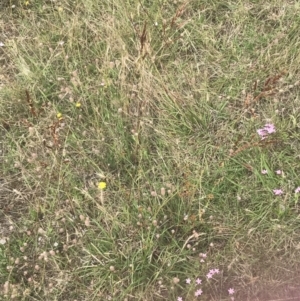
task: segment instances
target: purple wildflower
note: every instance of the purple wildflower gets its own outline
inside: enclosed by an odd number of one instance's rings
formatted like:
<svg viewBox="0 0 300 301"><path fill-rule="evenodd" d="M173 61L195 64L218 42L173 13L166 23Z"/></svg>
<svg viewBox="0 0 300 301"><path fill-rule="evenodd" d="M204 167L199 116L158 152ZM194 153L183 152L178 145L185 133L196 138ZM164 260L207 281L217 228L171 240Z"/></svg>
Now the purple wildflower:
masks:
<svg viewBox="0 0 300 301"><path fill-rule="evenodd" d="M262 170L261 173L263 174L267 174L269 172L266 170Z"/></svg>
<svg viewBox="0 0 300 301"><path fill-rule="evenodd" d="M299 193L300 191L300 187L298 187L295 189L295 193Z"/></svg>
<svg viewBox="0 0 300 301"><path fill-rule="evenodd" d="M264 127L264 131L265 129L268 133L269 134L275 133L276 131L274 124L266 124Z"/></svg>
<svg viewBox="0 0 300 301"><path fill-rule="evenodd" d="M261 138L261 139L265 139L267 136L268 132L263 129L258 129L257 132Z"/></svg>
<svg viewBox="0 0 300 301"><path fill-rule="evenodd" d="M202 280L198 278L196 280L196 284L199 285L202 283Z"/></svg>
<svg viewBox="0 0 300 301"><path fill-rule="evenodd" d="M236 291L232 288L228 289L228 291L229 295L233 295L235 292Z"/></svg>
<svg viewBox="0 0 300 301"><path fill-rule="evenodd" d="M198 289L195 293L194 295L197 297L201 295L203 292L201 289Z"/></svg>
<svg viewBox="0 0 300 301"><path fill-rule="evenodd" d="M282 195L283 194L283 190L281 189L274 189L273 191L275 195Z"/></svg>
<svg viewBox="0 0 300 301"><path fill-rule="evenodd" d="M218 269L210 269L208 274L209 276L209 274L213 276L215 274L219 274L220 272L220 270Z"/></svg>
<svg viewBox="0 0 300 301"><path fill-rule="evenodd" d="M269 134L275 133L276 131L274 124L269 124L271 123L267 124L261 129L258 129L257 132L261 138L262 140L266 138Z"/></svg>

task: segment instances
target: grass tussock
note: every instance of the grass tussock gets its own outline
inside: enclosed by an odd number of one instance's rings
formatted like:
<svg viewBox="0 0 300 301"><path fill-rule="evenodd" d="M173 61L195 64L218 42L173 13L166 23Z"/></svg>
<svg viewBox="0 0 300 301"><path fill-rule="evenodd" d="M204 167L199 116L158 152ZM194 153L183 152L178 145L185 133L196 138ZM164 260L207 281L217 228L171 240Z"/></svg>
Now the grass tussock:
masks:
<svg viewBox="0 0 300 301"><path fill-rule="evenodd" d="M0 153L0 297L5 300L211 300L290 300L299 296L299 170L299 39L300 7L297 1L178 1L150 3L146 1L41 1L4 1L0 6Z"/></svg>

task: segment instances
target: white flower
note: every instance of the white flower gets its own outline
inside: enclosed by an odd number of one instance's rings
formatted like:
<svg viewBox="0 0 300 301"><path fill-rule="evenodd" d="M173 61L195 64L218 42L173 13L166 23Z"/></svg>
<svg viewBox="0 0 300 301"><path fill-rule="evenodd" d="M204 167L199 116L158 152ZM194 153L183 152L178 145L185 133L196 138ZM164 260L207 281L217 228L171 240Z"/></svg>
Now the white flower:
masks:
<svg viewBox="0 0 300 301"><path fill-rule="evenodd" d="M3 245L6 243L6 239L5 238L1 238L0 240L0 244Z"/></svg>

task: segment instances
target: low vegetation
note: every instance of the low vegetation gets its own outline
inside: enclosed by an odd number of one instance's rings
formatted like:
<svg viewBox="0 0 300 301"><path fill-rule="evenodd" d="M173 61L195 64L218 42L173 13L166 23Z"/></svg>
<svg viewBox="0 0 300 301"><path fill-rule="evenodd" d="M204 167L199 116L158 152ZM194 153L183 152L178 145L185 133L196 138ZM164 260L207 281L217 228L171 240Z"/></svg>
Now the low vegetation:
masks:
<svg viewBox="0 0 300 301"><path fill-rule="evenodd" d="M300 6L298 1L273 0L269 1L190 0L186 1L104 0L13 1L3 1L0 7L0 153L0 300L68 300L72 301L111 300L183 301L198 300L290 300L299 297L300 244L299 193L300 106L299 95L299 50Z"/></svg>

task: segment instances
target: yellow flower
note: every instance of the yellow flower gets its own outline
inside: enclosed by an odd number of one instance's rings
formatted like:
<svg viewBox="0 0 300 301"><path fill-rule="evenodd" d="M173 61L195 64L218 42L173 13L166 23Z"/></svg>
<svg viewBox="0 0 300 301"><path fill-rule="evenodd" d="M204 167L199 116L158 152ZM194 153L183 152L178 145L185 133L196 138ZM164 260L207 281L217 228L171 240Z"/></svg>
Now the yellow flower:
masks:
<svg viewBox="0 0 300 301"><path fill-rule="evenodd" d="M80 102L76 102L75 106L78 108L81 107L81 103Z"/></svg>
<svg viewBox="0 0 300 301"><path fill-rule="evenodd" d="M58 112L56 116L57 116L58 119L62 118L62 113Z"/></svg>
<svg viewBox="0 0 300 301"><path fill-rule="evenodd" d="M101 191L102 190L106 188L106 182L99 182L98 187Z"/></svg>
<svg viewBox="0 0 300 301"><path fill-rule="evenodd" d="M29 1L25 1L24 3L26 7L27 6L29 5Z"/></svg>

